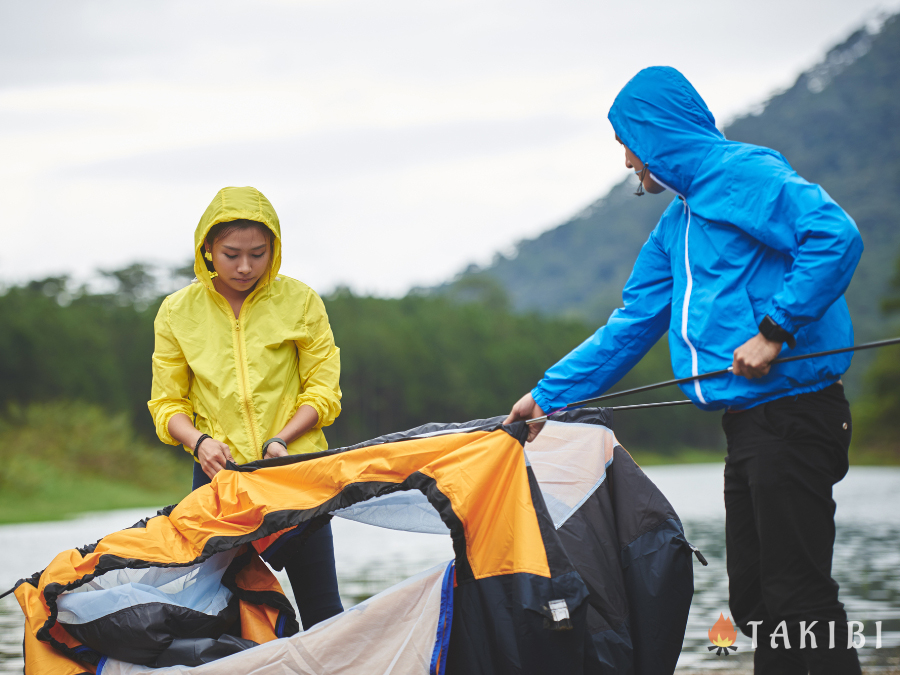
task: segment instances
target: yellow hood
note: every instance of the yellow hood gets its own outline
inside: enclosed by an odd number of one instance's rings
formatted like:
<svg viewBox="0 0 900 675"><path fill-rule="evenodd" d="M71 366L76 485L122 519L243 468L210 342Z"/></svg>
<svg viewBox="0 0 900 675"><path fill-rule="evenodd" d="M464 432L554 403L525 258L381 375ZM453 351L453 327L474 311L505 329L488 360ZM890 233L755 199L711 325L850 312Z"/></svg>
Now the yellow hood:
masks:
<svg viewBox="0 0 900 675"><path fill-rule="evenodd" d="M272 205L266 197L254 187L225 187L218 192L203 214L195 231L195 257L194 270L198 280L208 288L213 289L212 281L204 259L204 243L209 232L216 224L242 219L260 222L266 225L274 235L273 250L269 268L266 274L260 281L257 288L261 288L269 283L279 272L281 261L281 233L279 219Z"/></svg>

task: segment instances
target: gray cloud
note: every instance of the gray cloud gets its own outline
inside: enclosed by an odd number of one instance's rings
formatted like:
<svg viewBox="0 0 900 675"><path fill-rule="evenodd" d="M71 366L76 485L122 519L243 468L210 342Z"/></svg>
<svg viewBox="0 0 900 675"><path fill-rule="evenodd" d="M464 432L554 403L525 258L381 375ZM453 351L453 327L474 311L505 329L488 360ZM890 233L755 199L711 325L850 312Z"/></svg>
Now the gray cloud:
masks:
<svg viewBox="0 0 900 675"><path fill-rule="evenodd" d="M641 67L663 63L680 68L697 86L721 122L787 84L880 5L896 8L899 0L757 0L752 3L724 3L719 0L646 0L638 4L589 0L385 0L156 0L150 4L109 0L30 0L0 2L0 195L10 227L4 228L0 278L25 278L51 272L107 268L136 259L181 260L195 220L218 186L253 182L274 199L285 222L309 223L306 245L326 251L318 257L296 252L291 262L323 290L338 281L391 293L446 275L558 220L589 202L623 174L619 147L612 141L605 113L616 91ZM39 246L41 255L20 254Z"/></svg>
<svg viewBox="0 0 900 675"><path fill-rule="evenodd" d="M478 157L494 157L508 153L525 151L563 142L589 132L592 125L584 121L564 118L541 118L509 121L484 120L423 127L357 129L298 138L228 143L143 154L66 169L62 175L75 174L80 178L151 180L155 182L181 182L207 179L210 174L242 172L257 175L277 175L281 179L320 182L354 178L371 173L384 173L462 159L477 161Z"/></svg>

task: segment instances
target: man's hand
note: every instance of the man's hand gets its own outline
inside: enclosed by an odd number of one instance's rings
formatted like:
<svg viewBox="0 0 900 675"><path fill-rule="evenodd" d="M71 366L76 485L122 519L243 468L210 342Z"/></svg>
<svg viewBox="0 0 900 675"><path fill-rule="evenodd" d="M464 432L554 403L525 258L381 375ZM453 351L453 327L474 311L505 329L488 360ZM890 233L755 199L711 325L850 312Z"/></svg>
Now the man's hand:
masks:
<svg viewBox="0 0 900 675"><path fill-rule="evenodd" d="M519 400L513 407L503 424L508 424L520 420L525 420L543 417L546 413L536 404L530 392ZM542 423L529 425L529 430L527 440L529 442L533 441L540 432L544 425L543 421Z"/></svg>
<svg viewBox="0 0 900 675"><path fill-rule="evenodd" d="M230 451L229 447L225 444L212 438L206 438L201 444L198 450L198 457L202 470L211 480L220 470L224 469L227 461L234 461Z"/></svg>
<svg viewBox="0 0 900 675"><path fill-rule="evenodd" d="M777 358L782 349L782 343L774 342L765 338L762 334L758 334L746 342L733 352L733 373L751 379L762 377L768 374L773 360Z"/></svg>
<svg viewBox="0 0 900 675"><path fill-rule="evenodd" d="M286 447L280 443L274 442L269 444L266 448L266 452L263 458L270 458L283 457L289 455Z"/></svg>

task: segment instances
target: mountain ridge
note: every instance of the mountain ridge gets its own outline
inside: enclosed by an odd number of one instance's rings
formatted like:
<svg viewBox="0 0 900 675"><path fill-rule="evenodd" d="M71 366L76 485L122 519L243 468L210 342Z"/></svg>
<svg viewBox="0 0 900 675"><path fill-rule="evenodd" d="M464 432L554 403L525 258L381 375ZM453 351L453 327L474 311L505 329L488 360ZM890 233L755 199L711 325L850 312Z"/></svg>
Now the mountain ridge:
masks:
<svg viewBox="0 0 900 675"><path fill-rule="evenodd" d="M793 85L769 98L760 109L732 120L724 129L727 138L777 149L805 179L821 185L857 221L867 250L846 295L860 339L869 339L883 334L887 326L878 302L887 293L894 259L900 252L900 229L892 225L900 206L900 99L895 92L900 91L900 13L886 18L877 30L863 26L829 51L819 63L799 75ZM565 222L533 238L519 241L512 256L497 254L491 264L483 268L469 267L452 281L434 290L471 296L480 287L496 294L496 286L502 287L515 309L603 322L621 302L621 291L641 247L670 201L660 196L633 197L637 181L631 176Z"/></svg>

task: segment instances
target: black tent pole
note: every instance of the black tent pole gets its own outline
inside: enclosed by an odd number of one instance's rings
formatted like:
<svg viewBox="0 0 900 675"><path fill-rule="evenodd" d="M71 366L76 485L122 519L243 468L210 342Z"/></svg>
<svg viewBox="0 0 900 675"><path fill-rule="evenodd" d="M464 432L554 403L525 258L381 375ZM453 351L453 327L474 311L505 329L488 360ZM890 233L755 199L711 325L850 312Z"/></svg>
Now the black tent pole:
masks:
<svg viewBox="0 0 900 675"><path fill-rule="evenodd" d="M697 381L732 373L733 367L724 369L688 377L671 380L608 394L571 403L560 409L552 412L550 415L617 397L654 390L663 387ZM890 339L861 344L843 348L806 354L802 354L775 359L772 365L794 361L855 351L859 351L891 345L900 344L900 337ZM549 416L545 416L527 420L527 424L533 424L545 421ZM666 402L661 405L679 405L687 402ZM621 406L613 409L625 409L634 408L639 406ZM641 407L660 407L660 404L645 404Z"/></svg>
<svg viewBox="0 0 900 675"><path fill-rule="evenodd" d="M649 403L620 406L614 406L608 409L614 411L619 411L635 409L651 408L666 407L682 405L693 404L693 401L686 399L685 400L681 400L662 402Z"/></svg>

